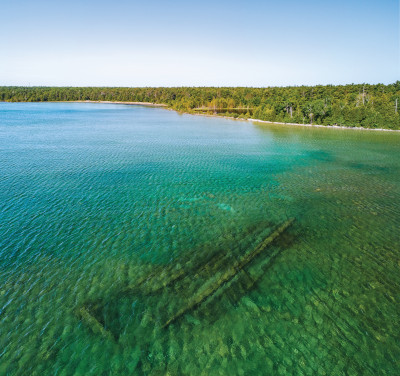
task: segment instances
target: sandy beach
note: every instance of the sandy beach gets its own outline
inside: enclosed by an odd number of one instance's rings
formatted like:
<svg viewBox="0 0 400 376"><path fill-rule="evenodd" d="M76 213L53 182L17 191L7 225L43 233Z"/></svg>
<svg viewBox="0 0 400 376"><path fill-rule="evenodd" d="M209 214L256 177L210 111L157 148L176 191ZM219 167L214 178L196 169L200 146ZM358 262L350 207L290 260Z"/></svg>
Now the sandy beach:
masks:
<svg viewBox="0 0 400 376"><path fill-rule="evenodd" d="M227 116L222 115L204 114L198 113L182 112L185 114L197 116L213 117L241 121L248 121L258 123L278 125L283 125L296 126L316 128L335 129L355 130L370 131L383 131L396 132L400 132L400 130L396 130L379 128L373 128L353 127L333 125L309 124L293 123L275 122L256 119L250 118L247 119L243 118L238 118ZM175 110L168 108L166 109L175 111Z"/></svg>
<svg viewBox="0 0 400 376"><path fill-rule="evenodd" d="M373 131L382 131L399 132L400 130L396 130L379 128L374 128L352 127L345 126L331 125L309 124L294 123L290 123L274 122L255 119L247 119L247 121L249 121L268 124L289 125L293 126L312 127L317 128L338 129L358 130Z"/></svg>

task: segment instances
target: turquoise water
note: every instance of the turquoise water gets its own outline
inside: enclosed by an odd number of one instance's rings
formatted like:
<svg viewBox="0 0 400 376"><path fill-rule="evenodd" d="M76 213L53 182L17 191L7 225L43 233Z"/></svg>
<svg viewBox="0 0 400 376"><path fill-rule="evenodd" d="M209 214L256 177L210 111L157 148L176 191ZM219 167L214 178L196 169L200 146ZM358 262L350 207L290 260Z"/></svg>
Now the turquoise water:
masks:
<svg viewBox="0 0 400 376"><path fill-rule="evenodd" d="M185 115L161 109L121 105L57 103L0 103L0 375L378 375L400 374L400 134L278 126L265 126L224 119ZM296 221L250 263L237 270L233 267L290 217ZM205 300L187 310L169 325L162 327L208 286L217 286L223 274L233 268L238 274Z"/></svg>

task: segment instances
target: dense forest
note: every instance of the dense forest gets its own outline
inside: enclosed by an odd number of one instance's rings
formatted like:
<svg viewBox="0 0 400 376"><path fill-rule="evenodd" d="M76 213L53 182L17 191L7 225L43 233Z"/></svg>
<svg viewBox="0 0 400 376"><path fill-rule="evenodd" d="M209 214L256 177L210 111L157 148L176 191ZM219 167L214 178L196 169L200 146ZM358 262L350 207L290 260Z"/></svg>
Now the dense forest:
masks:
<svg viewBox="0 0 400 376"><path fill-rule="evenodd" d="M25 101L31 102L54 101L118 101L147 102L163 104L177 111L215 114L243 118L250 118L278 122L332 125L372 128L400 129L400 80L395 83L387 85L354 84L341 86L328 85L324 86L270 87L265 88L231 87L150 87L140 88L82 87L0 87L0 101L20 102Z"/></svg>

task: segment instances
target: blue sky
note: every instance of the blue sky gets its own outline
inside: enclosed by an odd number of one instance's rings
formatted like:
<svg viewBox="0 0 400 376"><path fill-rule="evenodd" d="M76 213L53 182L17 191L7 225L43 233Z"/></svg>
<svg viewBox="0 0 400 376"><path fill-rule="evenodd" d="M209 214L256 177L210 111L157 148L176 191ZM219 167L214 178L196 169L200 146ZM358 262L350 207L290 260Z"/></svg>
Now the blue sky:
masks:
<svg viewBox="0 0 400 376"><path fill-rule="evenodd" d="M1 0L0 5L0 85L120 86L273 86L360 83L390 83L400 79L399 4L398 0L278 1L179 1L85 1Z"/></svg>

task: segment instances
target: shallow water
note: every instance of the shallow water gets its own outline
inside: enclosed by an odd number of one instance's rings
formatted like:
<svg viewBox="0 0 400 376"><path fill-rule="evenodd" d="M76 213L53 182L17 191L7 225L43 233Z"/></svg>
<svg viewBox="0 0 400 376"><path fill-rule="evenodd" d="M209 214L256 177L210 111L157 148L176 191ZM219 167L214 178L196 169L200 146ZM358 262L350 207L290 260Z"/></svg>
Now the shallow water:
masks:
<svg viewBox="0 0 400 376"><path fill-rule="evenodd" d="M277 126L263 126L223 119L184 115L161 109L121 105L54 103L0 103L0 375L250 375L278 374L283 375L395 375L400 373L400 134ZM216 292L163 329L165 323L208 286L214 286L224 273L290 217L297 220L233 279L222 285Z"/></svg>

